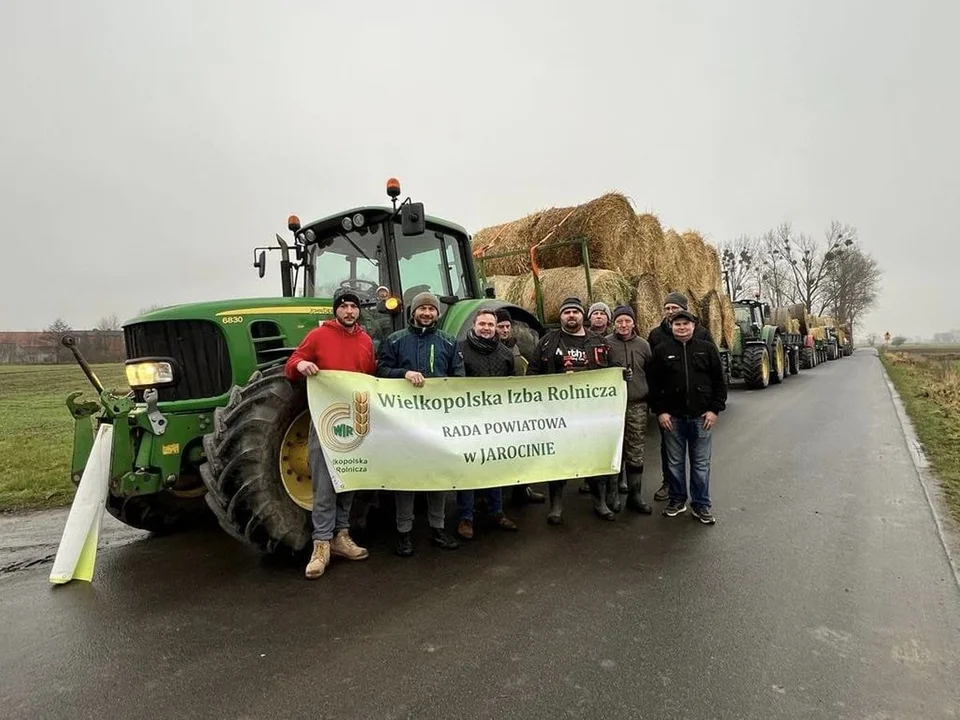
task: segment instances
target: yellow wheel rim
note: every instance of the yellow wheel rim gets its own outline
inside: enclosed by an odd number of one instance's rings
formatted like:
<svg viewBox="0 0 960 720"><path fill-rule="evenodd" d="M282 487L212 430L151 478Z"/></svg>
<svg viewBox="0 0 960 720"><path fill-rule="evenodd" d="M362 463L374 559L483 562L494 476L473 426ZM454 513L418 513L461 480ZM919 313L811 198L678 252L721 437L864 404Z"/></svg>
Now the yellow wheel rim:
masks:
<svg viewBox="0 0 960 720"><path fill-rule="evenodd" d="M765 384L769 381L770 373L770 363L768 354L764 353L762 357L761 370L762 368L762 377Z"/></svg>
<svg viewBox="0 0 960 720"><path fill-rule="evenodd" d="M785 360L785 353L784 349L781 344L777 349L776 356L777 354L777 371L779 375L783 375Z"/></svg>
<svg viewBox="0 0 960 720"><path fill-rule="evenodd" d="M310 428L310 413L305 409L288 427L284 435L280 450L279 467L281 481L286 492L297 505L308 510L312 509L313 493L309 461L308 444Z"/></svg>

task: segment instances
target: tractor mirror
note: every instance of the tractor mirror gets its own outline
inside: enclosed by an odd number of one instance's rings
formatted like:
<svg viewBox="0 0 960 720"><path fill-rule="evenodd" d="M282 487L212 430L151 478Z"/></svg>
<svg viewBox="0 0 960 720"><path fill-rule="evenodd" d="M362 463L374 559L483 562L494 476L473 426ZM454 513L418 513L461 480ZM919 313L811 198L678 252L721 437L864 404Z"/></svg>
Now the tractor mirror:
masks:
<svg viewBox="0 0 960 720"><path fill-rule="evenodd" d="M254 267L258 269L258 274L260 278L263 278L265 274L266 264L266 256L265 251L261 251L254 264Z"/></svg>
<svg viewBox="0 0 960 720"><path fill-rule="evenodd" d="M491 299L495 299L496 295L494 286L486 286L484 293L486 298Z"/></svg>
<svg viewBox="0 0 960 720"><path fill-rule="evenodd" d="M405 205L401 209L401 222L402 232L406 236L424 235L426 228L423 203L410 203Z"/></svg>

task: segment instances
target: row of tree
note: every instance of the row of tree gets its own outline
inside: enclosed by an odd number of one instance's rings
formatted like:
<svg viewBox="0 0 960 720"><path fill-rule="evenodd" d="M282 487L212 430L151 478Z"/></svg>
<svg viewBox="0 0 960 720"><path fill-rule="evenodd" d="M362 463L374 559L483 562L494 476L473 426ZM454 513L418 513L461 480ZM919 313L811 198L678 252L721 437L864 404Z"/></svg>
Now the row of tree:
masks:
<svg viewBox="0 0 960 720"><path fill-rule="evenodd" d="M762 297L776 307L802 303L809 314L834 316L839 323L854 326L877 303L882 273L876 260L858 244L857 228L834 221L820 239L794 230L790 223L785 223L756 237L744 236L720 244L722 265L732 299Z"/></svg>

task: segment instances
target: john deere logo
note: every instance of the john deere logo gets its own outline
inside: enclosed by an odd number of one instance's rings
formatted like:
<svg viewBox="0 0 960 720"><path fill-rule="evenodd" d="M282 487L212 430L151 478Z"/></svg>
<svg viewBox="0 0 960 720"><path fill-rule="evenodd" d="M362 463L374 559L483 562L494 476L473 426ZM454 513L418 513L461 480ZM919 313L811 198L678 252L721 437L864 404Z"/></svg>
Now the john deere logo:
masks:
<svg viewBox="0 0 960 720"><path fill-rule="evenodd" d="M327 447L340 452L348 452L358 448L369 432L369 392L354 391L352 405L347 403L335 403L327 407L320 416L317 424L319 433Z"/></svg>

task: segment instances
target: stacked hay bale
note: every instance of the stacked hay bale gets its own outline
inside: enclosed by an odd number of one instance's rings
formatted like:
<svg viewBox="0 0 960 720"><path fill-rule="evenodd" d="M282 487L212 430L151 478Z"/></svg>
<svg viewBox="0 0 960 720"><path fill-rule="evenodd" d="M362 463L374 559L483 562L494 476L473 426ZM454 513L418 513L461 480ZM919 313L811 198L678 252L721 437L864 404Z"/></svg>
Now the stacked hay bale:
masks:
<svg viewBox="0 0 960 720"><path fill-rule="evenodd" d="M584 303L603 301L611 307L629 303L636 312L638 332L645 335L661 321L663 296L675 290L688 296L691 310L700 315L716 339L731 347L735 325L732 304L723 290L719 254L695 231L664 231L658 216L648 213L636 214L629 200L619 193L609 193L579 206L547 209L519 219L479 230L472 239L472 249L479 271L495 289L496 295L529 311L536 313L536 294L531 268L530 248L585 238L589 257L592 294L588 295L582 256L578 244L540 250L535 253L544 302L544 320L550 324L558 321L560 302L569 295L579 296ZM507 252L508 256L484 258Z"/></svg>

